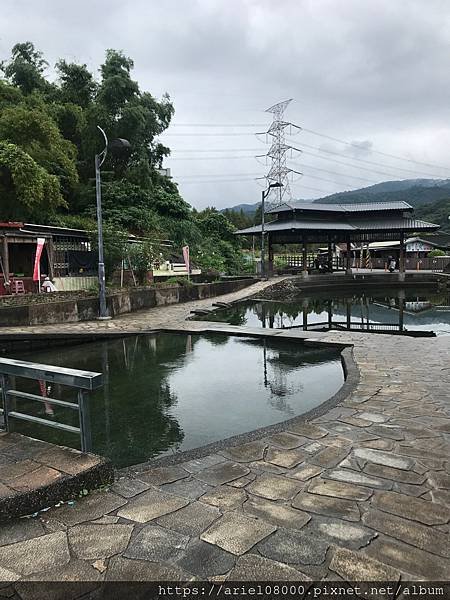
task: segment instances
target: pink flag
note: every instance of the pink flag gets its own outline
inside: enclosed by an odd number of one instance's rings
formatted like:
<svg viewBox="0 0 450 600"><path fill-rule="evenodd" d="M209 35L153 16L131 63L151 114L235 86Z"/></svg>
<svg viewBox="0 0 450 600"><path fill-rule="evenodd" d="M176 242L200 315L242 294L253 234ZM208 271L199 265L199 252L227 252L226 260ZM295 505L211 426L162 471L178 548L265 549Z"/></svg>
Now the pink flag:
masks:
<svg viewBox="0 0 450 600"><path fill-rule="evenodd" d="M188 274L189 272L190 274L190 261L189 250L189 246L184 246L182 249L183 253L183 257Z"/></svg>
<svg viewBox="0 0 450 600"><path fill-rule="evenodd" d="M34 266L33 277L33 281L39 281L40 279L40 260L42 252L45 242L45 238L37 238L37 246Z"/></svg>

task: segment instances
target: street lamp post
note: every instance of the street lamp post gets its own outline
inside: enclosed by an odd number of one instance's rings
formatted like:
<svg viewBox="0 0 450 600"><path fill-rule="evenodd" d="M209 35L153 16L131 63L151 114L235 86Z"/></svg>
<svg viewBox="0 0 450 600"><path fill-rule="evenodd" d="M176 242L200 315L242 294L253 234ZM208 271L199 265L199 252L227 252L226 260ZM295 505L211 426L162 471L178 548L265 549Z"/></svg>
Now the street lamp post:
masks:
<svg viewBox="0 0 450 600"><path fill-rule="evenodd" d="M267 189L262 191L261 212L261 277L263 278L265 275L265 221L265 200L269 193L272 188L278 188L284 185L279 182L274 182L269 185Z"/></svg>
<svg viewBox="0 0 450 600"><path fill-rule="evenodd" d="M101 175L100 170L106 158L107 154L109 148L117 153L121 151L130 149L130 143L124 139L115 139L109 144L105 131L101 127L97 125L97 127L102 134L105 142L105 146L101 153L95 154L95 171L96 193L97 222L98 232L98 269L99 291L99 320L104 320L112 318L108 314L106 302L106 283L104 259L103 236L102 214L101 195Z"/></svg>

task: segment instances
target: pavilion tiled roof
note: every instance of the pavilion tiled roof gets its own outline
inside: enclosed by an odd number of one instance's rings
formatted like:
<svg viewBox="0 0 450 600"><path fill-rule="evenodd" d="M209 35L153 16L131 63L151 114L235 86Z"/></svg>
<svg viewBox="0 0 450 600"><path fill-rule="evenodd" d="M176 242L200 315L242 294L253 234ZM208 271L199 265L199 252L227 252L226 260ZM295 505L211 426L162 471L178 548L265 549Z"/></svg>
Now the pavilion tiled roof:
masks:
<svg viewBox="0 0 450 600"><path fill-rule="evenodd" d="M279 215L275 220L265 223L265 232L289 232L293 233L302 230L312 232L340 232L368 235L379 232L384 236L389 232L405 232L412 233L422 231L432 232L440 229L438 225L414 218L413 207L404 201L390 202L381 202L354 204L336 204L306 203L295 201L288 201L266 212ZM242 235L261 233L261 224L235 232Z"/></svg>
<svg viewBox="0 0 450 600"><path fill-rule="evenodd" d="M406 231L410 232L423 231L434 231L439 228L439 225L408 217L396 217L392 219L382 218L363 219L351 220L351 222L344 220L329 220L307 219L277 220L265 223L265 232L271 232L302 230L331 231L353 232L364 231ZM257 234L261 232L261 225L258 225L235 232L238 234L245 235Z"/></svg>
<svg viewBox="0 0 450 600"><path fill-rule="evenodd" d="M269 213L277 213L289 211L309 211L337 213L349 213L381 211L412 211L413 207L406 202L402 201L388 202L384 202L341 204L332 204L296 201L289 201L264 212Z"/></svg>

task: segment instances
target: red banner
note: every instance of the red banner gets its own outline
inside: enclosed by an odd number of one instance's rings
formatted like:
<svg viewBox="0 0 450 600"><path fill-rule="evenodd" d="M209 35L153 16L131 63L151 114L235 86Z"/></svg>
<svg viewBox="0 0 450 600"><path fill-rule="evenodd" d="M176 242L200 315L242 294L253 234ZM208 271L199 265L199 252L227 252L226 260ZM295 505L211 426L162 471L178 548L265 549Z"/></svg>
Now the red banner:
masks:
<svg viewBox="0 0 450 600"><path fill-rule="evenodd" d="M35 260L34 266L33 277L33 281L39 281L40 279L40 260L45 242L45 238L37 238L37 244Z"/></svg>
<svg viewBox="0 0 450 600"><path fill-rule="evenodd" d="M183 257L188 274L189 272L190 274L190 261L189 250L189 246L184 246L182 249L183 253Z"/></svg>

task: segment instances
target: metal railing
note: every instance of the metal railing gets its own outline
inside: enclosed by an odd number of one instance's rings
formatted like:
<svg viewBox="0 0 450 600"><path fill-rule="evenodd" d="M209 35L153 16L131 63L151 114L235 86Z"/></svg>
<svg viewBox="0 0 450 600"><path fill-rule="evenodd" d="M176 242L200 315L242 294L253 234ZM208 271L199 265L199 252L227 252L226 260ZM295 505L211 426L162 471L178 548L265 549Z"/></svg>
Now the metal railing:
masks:
<svg viewBox="0 0 450 600"><path fill-rule="evenodd" d="M103 386L103 377L101 373L85 371L4 358L0 358L0 379L2 406L0 413L3 417L5 430L10 431L11 419L17 419L79 435L81 443L81 450L87 453L91 448L91 436L88 401L88 393ZM28 414L11 407L12 399L37 402L66 408L78 412L79 427ZM41 382L57 384L77 389L77 402L71 402L50 397L46 395L38 395L14 389L13 381L15 377L37 380Z"/></svg>

